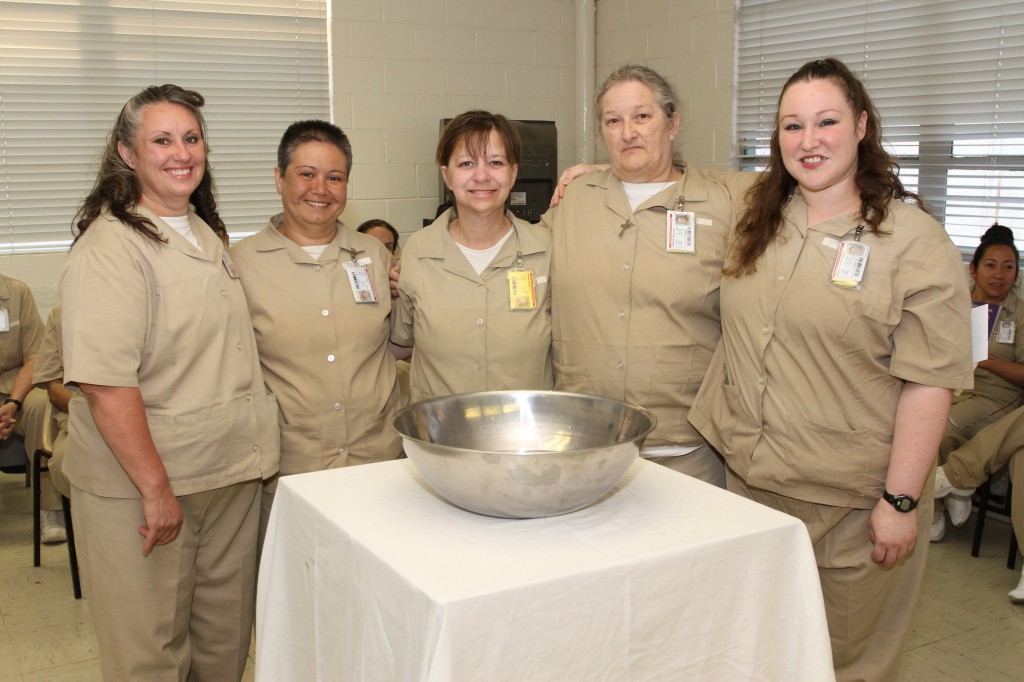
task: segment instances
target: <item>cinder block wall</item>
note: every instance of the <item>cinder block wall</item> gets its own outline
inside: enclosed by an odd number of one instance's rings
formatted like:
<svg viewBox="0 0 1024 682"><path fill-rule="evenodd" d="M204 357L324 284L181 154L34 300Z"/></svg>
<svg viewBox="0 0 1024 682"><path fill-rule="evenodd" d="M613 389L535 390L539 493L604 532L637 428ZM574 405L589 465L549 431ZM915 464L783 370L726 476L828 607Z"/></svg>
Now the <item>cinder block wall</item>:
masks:
<svg viewBox="0 0 1024 682"><path fill-rule="evenodd" d="M433 158L439 120L478 106L515 118L554 120L558 128L560 169L575 162L575 25L573 0L330 0L335 121L352 137L355 158L349 205L342 219L352 228L371 217L384 217L407 236L434 214L438 203L437 171ZM596 0L596 78L598 83L619 63L643 61L671 79L685 106L681 151L688 162L724 170L730 166L733 110L733 0ZM0 256L0 272L29 283L44 316L56 301L56 282L64 257L58 254ZM598 141L599 158L603 158L603 147Z"/></svg>

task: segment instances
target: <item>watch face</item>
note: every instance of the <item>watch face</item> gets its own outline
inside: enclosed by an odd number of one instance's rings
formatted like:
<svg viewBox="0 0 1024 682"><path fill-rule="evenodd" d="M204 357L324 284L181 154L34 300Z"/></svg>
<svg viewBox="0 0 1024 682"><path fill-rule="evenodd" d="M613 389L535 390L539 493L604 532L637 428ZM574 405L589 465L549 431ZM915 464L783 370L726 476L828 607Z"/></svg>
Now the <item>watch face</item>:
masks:
<svg viewBox="0 0 1024 682"><path fill-rule="evenodd" d="M900 511L905 512L910 512L913 508L913 501L908 497L902 496L897 498L897 504Z"/></svg>

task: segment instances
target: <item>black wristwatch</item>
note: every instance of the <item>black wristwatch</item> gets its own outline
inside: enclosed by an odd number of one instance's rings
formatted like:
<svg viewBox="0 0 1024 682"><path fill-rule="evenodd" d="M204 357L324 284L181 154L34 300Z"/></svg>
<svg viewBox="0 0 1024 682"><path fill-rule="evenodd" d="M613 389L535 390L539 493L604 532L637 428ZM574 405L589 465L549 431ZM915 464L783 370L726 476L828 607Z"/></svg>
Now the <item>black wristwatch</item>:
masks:
<svg viewBox="0 0 1024 682"><path fill-rule="evenodd" d="M894 496L886 490L883 491L882 499L889 503L898 511L902 513L907 513L914 510L918 505L918 501L908 495L903 494Z"/></svg>
<svg viewBox="0 0 1024 682"><path fill-rule="evenodd" d="M4 400L2 404L14 403L16 406L16 412L22 410L22 401L9 397Z"/></svg>

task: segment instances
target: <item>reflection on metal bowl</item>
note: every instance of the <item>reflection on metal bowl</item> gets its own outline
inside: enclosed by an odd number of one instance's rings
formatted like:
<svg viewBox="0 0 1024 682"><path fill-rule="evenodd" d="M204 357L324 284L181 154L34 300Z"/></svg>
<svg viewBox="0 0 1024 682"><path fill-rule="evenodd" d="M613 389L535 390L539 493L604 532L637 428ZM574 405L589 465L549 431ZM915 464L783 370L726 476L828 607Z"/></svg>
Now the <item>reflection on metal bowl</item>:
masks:
<svg viewBox="0 0 1024 682"><path fill-rule="evenodd" d="M654 429L657 419L643 408L606 397L550 391L501 391L460 394L420 401L397 412L391 425L404 440L405 451L422 477L443 497L459 507L484 515L512 518L532 518L558 515L578 510L596 501L612 489L636 459L646 436Z"/></svg>

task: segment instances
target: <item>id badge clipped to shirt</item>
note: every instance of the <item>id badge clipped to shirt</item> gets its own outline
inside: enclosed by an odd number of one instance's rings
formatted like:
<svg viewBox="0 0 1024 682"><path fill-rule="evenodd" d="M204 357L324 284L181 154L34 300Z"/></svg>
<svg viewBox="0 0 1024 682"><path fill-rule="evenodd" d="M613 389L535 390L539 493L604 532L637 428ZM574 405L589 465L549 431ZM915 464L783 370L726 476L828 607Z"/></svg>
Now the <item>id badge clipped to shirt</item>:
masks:
<svg viewBox="0 0 1024 682"><path fill-rule="evenodd" d="M1009 344L1013 344L1015 341L1015 325L1013 320L1000 320L997 333L997 339L998 343Z"/></svg>
<svg viewBox="0 0 1024 682"><path fill-rule="evenodd" d="M695 253L696 223L696 217L694 212L690 212L678 210L671 210L666 212L666 251L672 253Z"/></svg>
<svg viewBox="0 0 1024 682"><path fill-rule="evenodd" d="M361 304L378 302L370 273L371 259L367 257L353 261L344 262L343 266L347 274L355 302Z"/></svg>
<svg viewBox="0 0 1024 682"><path fill-rule="evenodd" d="M10 332L10 321L9 310L4 306L0 305L0 332Z"/></svg>
<svg viewBox="0 0 1024 682"><path fill-rule="evenodd" d="M860 241L864 226L858 226L856 230L854 240L844 240L840 242L835 262L831 273L830 284L837 287L849 289L860 290L870 252L870 246Z"/></svg>
<svg viewBox="0 0 1024 682"><path fill-rule="evenodd" d="M523 258L520 250L516 256L515 264L507 272L507 279L510 311L524 311L535 310L537 306L536 281L532 270L523 269Z"/></svg>

